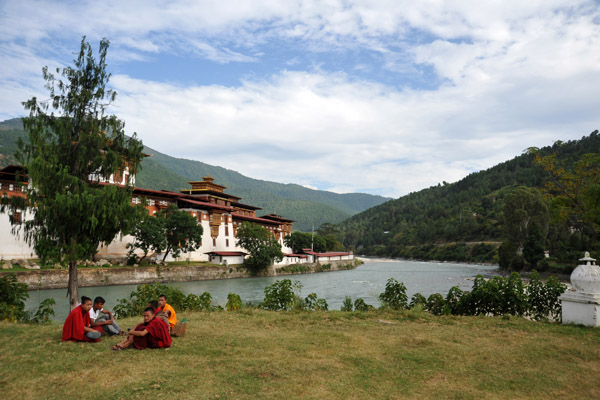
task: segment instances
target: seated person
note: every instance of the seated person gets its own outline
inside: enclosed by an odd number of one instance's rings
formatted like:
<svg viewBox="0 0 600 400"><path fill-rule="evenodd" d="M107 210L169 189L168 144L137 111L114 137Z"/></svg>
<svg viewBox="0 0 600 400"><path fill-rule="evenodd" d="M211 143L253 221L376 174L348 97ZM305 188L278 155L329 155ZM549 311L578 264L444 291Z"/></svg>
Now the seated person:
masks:
<svg viewBox="0 0 600 400"><path fill-rule="evenodd" d="M175 311L168 303L167 305L167 299L165 295L161 294L158 299L159 306L159 310L161 311L168 312L169 316L169 327L172 328L176 325L177 321L177 319Z"/></svg>
<svg viewBox="0 0 600 400"><path fill-rule="evenodd" d="M148 303L147 307L152 307L155 311L155 317L161 319L168 327L169 323L169 320L170 312L167 312L159 310L159 305L157 300L153 300Z"/></svg>
<svg viewBox="0 0 600 400"><path fill-rule="evenodd" d="M63 326L62 341L72 340L70 341L99 342L101 339L102 328L98 326L93 328L91 326L90 316L89 312L92 307L92 302L89 297L83 296L81 299L81 304L74 308L67 317Z"/></svg>
<svg viewBox="0 0 600 400"><path fill-rule="evenodd" d="M104 332L110 335L122 335L123 333L121 329L115 320L112 312L103 308L105 302L104 298L100 297L96 297L94 300L93 305L89 312L90 315L91 327L95 327L99 326L102 327Z"/></svg>
<svg viewBox="0 0 600 400"><path fill-rule="evenodd" d="M112 347L113 350L122 350L128 347L132 344L136 349L155 348L166 348L170 347L172 340L169 331L168 325L161 320L154 317L154 310L151 306L144 310L144 322L137 325L134 329L129 331L128 338Z"/></svg>

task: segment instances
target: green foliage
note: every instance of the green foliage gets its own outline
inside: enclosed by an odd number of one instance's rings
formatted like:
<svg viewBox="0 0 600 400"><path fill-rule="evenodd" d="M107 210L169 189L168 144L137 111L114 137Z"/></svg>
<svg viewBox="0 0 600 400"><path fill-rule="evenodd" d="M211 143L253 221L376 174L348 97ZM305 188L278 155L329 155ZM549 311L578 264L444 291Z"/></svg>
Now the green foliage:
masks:
<svg viewBox="0 0 600 400"><path fill-rule="evenodd" d="M426 309L428 311L435 315L442 315L444 310L445 305L445 301L442 295L437 293L431 295L427 298Z"/></svg>
<svg viewBox="0 0 600 400"><path fill-rule="evenodd" d="M306 273L310 271L310 267L309 267L305 265L290 265L282 268L281 267L281 271L291 273L293 274L298 273Z"/></svg>
<svg viewBox="0 0 600 400"><path fill-rule="evenodd" d="M403 309L407 309L407 300L406 289L405 285L401 282L399 282L393 278L389 278L386 283L386 287L384 292L379 295L379 298L384 307L387 307L396 310Z"/></svg>
<svg viewBox="0 0 600 400"><path fill-rule="evenodd" d="M185 310L194 311L210 311L213 309L211 305L212 297L209 292L204 292L199 296L192 294L188 294L185 298L182 305L181 309Z"/></svg>
<svg viewBox="0 0 600 400"><path fill-rule="evenodd" d="M427 299L420 293L415 293L412 297L409 306L410 310L411 309L417 306L421 306L425 310L427 306Z"/></svg>
<svg viewBox="0 0 600 400"><path fill-rule="evenodd" d="M351 297L347 296L346 296L340 310L346 312L352 312L353 310L353 305Z"/></svg>
<svg viewBox="0 0 600 400"><path fill-rule="evenodd" d="M53 306L55 305L55 300L51 298L42 301L35 313L25 312L25 301L29 296L26 284L18 282L15 273L0 277L0 321L40 323L48 323L54 314Z"/></svg>
<svg viewBox="0 0 600 400"><path fill-rule="evenodd" d="M226 308L227 311L234 311L238 310L242 308L242 301L239 295L235 293L229 293L227 297L227 301Z"/></svg>
<svg viewBox="0 0 600 400"><path fill-rule="evenodd" d="M147 214L137 222L132 231L131 234L134 238L134 242L126 244L129 249L129 257L134 257L134 250L138 249L142 250L144 254L136 263L141 263L148 254L149 251L159 253L167 248L166 225L166 220L167 219L149 215Z"/></svg>
<svg viewBox="0 0 600 400"><path fill-rule="evenodd" d="M316 293L310 293L304 300L304 309L311 311L328 311L328 305L325 299L319 298Z"/></svg>
<svg viewBox="0 0 600 400"><path fill-rule="evenodd" d="M131 139L124 135L124 123L113 116L105 115L106 108L115 100L116 93L107 87L110 75L106 70L106 58L109 42L105 39L101 40L97 60L84 36L74 66L55 70L63 78L57 78L44 66L43 73L50 100L40 101L35 97L23 103L30 116L22 119L28 140L19 140L16 159L26 170L32 185L26 188L27 203L17 197L4 200L3 212L8 203L12 213L25 209L32 215L14 228L23 231L25 240L32 245L44 263L66 261L69 265L69 290L71 307L77 302L77 261L92 258L100 244L110 243L119 232L127 232L137 217L136 212L130 205L131 191L128 178L126 187L99 184L99 178L107 178L129 168L127 178L136 173L142 154L142 145L134 133Z"/></svg>
<svg viewBox="0 0 600 400"><path fill-rule="evenodd" d="M520 270L525 260L534 266L543 258L543 231L545 231L548 223L548 207L542 195L537 189L520 186L512 190L506 197L503 209L504 223L504 236L503 247L500 253L499 263L501 268L505 269Z"/></svg>
<svg viewBox="0 0 600 400"><path fill-rule="evenodd" d="M343 251L344 247L334 235L332 234L325 235L299 232L300 231L295 231L285 237L284 241L285 245L291 248L294 253L301 253L304 248L312 249L316 252L339 251Z"/></svg>
<svg viewBox="0 0 600 400"><path fill-rule="evenodd" d="M160 211L157 215L158 218L164 218L165 234L167 244L163 261L171 251L173 258L178 258L181 252L187 253L198 249L202 244L203 227L198 222L195 217L184 211L179 210L176 205L172 204L165 209Z"/></svg>
<svg viewBox="0 0 600 400"><path fill-rule="evenodd" d="M265 287L264 291L265 295L262 307L267 310L276 311L284 310L289 310L294 306L295 296L291 279L284 279L280 281L279 280L269 286Z"/></svg>
<svg viewBox="0 0 600 400"><path fill-rule="evenodd" d="M195 295L191 294L187 296L184 292L177 288L167 285L157 283L138 285L135 290L130 293L129 298L123 299L118 299L114 311L119 317L124 318L143 314L143 310L147 307L148 303L153 300L158 300L159 295L164 294L167 298L167 303L177 310L186 310L188 306L195 310L204 309L209 309L211 297L210 294L206 293L199 297ZM208 307L206 307L206 301L208 301Z"/></svg>
<svg viewBox="0 0 600 400"><path fill-rule="evenodd" d="M258 224L245 222L240 227L237 232L238 245L249 252L250 256L244 260L244 264L251 272L256 273L266 269L275 262L280 262L283 258L283 254L281 250L281 246L272 234L266 229Z"/></svg>
<svg viewBox="0 0 600 400"><path fill-rule="evenodd" d="M53 307L57 304L53 298L47 298L42 301L38 307L35 313L29 318L29 322L40 324L46 324L51 322L54 315L55 315Z"/></svg>
<svg viewBox="0 0 600 400"><path fill-rule="evenodd" d="M363 298L357 298L354 302L354 311L362 312L366 312L370 311L374 309L373 306L366 304L366 303Z"/></svg>
<svg viewBox="0 0 600 400"><path fill-rule="evenodd" d="M5 320L15 322L23 319L25 315L25 301L28 297L27 285L23 283L18 282L15 274L11 274L1 277L0 278L0 320Z"/></svg>

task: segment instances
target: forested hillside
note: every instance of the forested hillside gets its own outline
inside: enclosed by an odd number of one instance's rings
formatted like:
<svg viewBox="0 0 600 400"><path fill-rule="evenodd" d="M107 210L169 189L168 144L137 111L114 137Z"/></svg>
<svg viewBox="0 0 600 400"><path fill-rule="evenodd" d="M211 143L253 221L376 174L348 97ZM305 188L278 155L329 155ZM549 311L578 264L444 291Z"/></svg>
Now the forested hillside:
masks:
<svg viewBox="0 0 600 400"><path fill-rule="evenodd" d="M339 225L341 238L346 245L355 249L362 254L393 257L465 261L480 261L497 262L497 247L503 239L503 209L505 197L520 185L543 190L548 178L547 172L539 165L535 163L533 154L525 153L519 156L484 171L474 173L455 183L435 186L392 200L353 216ZM598 234L591 231L564 233L573 227L562 229L549 223L545 230L546 236L544 246L552 254L571 261L585 250L598 250ZM539 150L539 156L546 156L556 152L558 159L567 166L572 165L586 153L600 153L600 138L597 131L579 141L559 142Z"/></svg>
<svg viewBox="0 0 600 400"><path fill-rule="evenodd" d="M296 184L284 184L254 179L244 176L238 172L192 160L181 159L169 156L146 146L145 152L153 156L143 159L141 170L136 177L136 186L149 189L177 191L190 188L187 182L191 180L200 180L209 174L218 183L228 187L226 192L243 198L241 202L261 207L260 214L276 213L295 220L294 229L306 231L311 230L313 225L317 228L324 223L337 223L365 209L385 202L388 198L361 193L341 194L310 189ZM18 137L26 138L19 118L0 122L0 167L15 163L14 154Z"/></svg>

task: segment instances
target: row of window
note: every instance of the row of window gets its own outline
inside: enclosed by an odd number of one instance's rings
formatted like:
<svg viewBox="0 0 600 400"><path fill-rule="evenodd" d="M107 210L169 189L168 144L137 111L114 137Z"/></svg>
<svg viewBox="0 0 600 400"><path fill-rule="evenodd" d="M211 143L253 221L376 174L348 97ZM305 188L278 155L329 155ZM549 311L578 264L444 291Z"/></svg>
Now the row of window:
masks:
<svg viewBox="0 0 600 400"><path fill-rule="evenodd" d="M11 183L12 184L1 183L0 181L0 190L2 190L15 191L15 185ZM27 186L25 185L19 185L16 187L16 191L18 191L25 192L27 188Z"/></svg>

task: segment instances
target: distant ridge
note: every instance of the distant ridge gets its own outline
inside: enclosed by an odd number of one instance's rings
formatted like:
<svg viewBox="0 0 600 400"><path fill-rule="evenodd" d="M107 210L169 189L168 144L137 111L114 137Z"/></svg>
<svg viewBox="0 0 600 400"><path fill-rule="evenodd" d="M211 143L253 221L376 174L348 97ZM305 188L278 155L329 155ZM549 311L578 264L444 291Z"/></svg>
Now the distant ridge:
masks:
<svg viewBox="0 0 600 400"><path fill-rule="evenodd" d="M505 195L516 186L543 188L548 178L544 170L534 163L532 154L525 153L486 170L471 174L457 182L434 186L401 197L376 206L353 216L339 225L344 244L357 250L359 254L390 257L443 260L496 262L496 246L502 241L503 207ZM556 143L538 150L542 156L556 152L558 159L568 164L573 163L586 153L600 153L600 135L595 131L581 139ZM572 245L560 244L560 240L549 236L551 254L557 254ZM576 249L572 259L576 260L583 249ZM444 253L440 248L447 245Z"/></svg>
<svg viewBox="0 0 600 400"><path fill-rule="evenodd" d="M323 222L338 223L357 213L389 200L389 198L361 193L339 194L331 192L310 189L296 184L284 184L250 178L235 171L197 161L177 158L164 154L147 146L144 151L152 156L143 160L142 167L136 178L136 187L159 190L161 189L177 191L189 188L187 181L200 179L209 174L217 183L227 186L226 192L243 198L241 202L261 207L259 214L277 213L295 220L294 229L308 231L312 229L313 223L316 230ZM17 137L26 138L20 118L0 122L0 166L5 166L15 162L13 155L16 149Z"/></svg>

